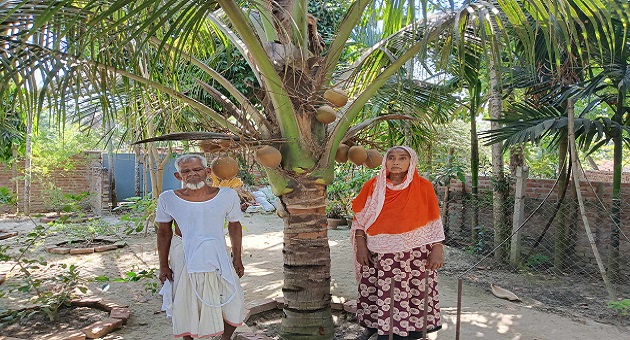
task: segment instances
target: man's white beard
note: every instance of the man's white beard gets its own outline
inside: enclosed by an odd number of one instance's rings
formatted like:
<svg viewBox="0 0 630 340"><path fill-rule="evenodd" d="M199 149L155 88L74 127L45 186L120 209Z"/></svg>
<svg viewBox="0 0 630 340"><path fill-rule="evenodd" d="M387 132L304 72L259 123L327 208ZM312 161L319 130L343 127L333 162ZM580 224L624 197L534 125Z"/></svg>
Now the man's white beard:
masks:
<svg viewBox="0 0 630 340"><path fill-rule="evenodd" d="M204 182L206 181L201 181L197 183L191 183L187 182L185 183L185 187L191 190L198 190L204 187L206 183Z"/></svg>

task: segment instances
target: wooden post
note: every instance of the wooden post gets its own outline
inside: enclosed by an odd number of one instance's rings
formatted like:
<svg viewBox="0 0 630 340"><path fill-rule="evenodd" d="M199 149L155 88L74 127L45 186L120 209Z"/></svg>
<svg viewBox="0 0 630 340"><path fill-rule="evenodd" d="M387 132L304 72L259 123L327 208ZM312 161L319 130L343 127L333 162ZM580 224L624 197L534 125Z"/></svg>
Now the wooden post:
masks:
<svg viewBox="0 0 630 340"><path fill-rule="evenodd" d="M524 218L525 196L527 178L528 178L528 166L519 166L516 170L516 179L517 177L515 192L515 198L511 244L510 263L513 267L517 266L520 260L520 239L521 235L520 228Z"/></svg>
<svg viewBox="0 0 630 340"><path fill-rule="evenodd" d="M582 168L578 157L576 143L575 143L574 120L574 105L575 101L573 98L569 98L567 107L568 125L568 136L572 166L572 177L575 187L580 210L586 234L590 244L601 275L610 300L615 300L615 295L614 290L609 280L595 241L586 213L580 186L580 177L578 171Z"/></svg>

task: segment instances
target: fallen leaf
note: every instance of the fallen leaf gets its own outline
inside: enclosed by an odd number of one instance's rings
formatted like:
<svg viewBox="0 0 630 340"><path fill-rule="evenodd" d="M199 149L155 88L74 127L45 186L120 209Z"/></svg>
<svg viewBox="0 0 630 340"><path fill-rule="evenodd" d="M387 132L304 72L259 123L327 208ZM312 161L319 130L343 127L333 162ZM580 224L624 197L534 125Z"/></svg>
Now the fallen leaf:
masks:
<svg viewBox="0 0 630 340"><path fill-rule="evenodd" d="M492 293L497 297L511 301L521 301L520 298L510 291L499 286L498 285L490 284Z"/></svg>

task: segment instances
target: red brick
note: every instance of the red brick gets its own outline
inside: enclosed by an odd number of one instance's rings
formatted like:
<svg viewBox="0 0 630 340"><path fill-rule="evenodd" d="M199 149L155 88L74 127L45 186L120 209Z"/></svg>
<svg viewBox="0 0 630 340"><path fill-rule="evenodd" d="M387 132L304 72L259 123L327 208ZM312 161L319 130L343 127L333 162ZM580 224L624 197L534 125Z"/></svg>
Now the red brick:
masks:
<svg viewBox="0 0 630 340"><path fill-rule="evenodd" d="M60 333L55 334L50 336L45 339L49 340L82 340L86 339L86 336L84 332L80 330L70 330L72 331L67 331Z"/></svg>
<svg viewBox="0 0 630 340"><path fill-rule="evenodd" d="M246 323L250 320L248 319L254 314L251 314L250 310L247 308L245 308L244 311L244 315L243 322Z"/></svg>
<svg viewBox="0 0 630 340"><path fill-rule="evenodd" d="M121 328L123 323L121 319L110 318L106 318L106 319L96 322L89 326L82 329L85 334L87 338L92 339L100 338L101 337L112 332L117 329Z"/></svg>
<svg viewBox="0 0 630 340"><path fill-rule="evenodd" d="M277 297L273 299L276 303L276 308L281 309L285 308L286 306L286 305L285 301L283 297Z"/></svg>
<svg viewBox="0 0 630 340"><path fill-rule="evenodd" d="M18 232L0 232L0 240L2 240L10 238L18 235Z"/></svg>
<svg viewBox="0 0 630 340"><path fill-rule="evenodd" d="M344 304L340 302L331 302L331 309L334 310L344 310Z"/></svg>
<svg viewBox="0 0 630 340"><path fill-rule="evenodd" d="M347 312L352 313L356 313L357 304L356 300L352 300L345 302L343 305L343 309Z"/></svg>
<svg viewBox="0 0 630 340"><path fill-rule="evenodd" d="M86 298L82 298L79 300L75 300L71 301L71 305L81 307L98 307L100 302L103 300L101 298L91 297L84 297Z"/></svg>
<svg viewBox="0 0 630 340"><path fill-rule="evenodd" d="M93 247L91 248L76 248L70 249L69 253L72 255L85 254L87 254L94 253L94 249Z"/></svg>
<svg viewBox="0 0 630 340"><path fill-rule="evenodd" d="M127 324L127 322L130 317L130 311L128 308L114 307L110 312L110 316L108 317L112 318L121 319L123 322L123 324Z"/></svg>
<svg viewBox="0 0 630 340"><path fill-rule="evenodd" d="M251 333L240 333L236 335L235 340L270 340L272 339L268 337L263 334Z"/></svg>
<svg viewBox="0 0 630 340"><path fill-rule="evenodd" d="M108 311L112 311L115 308L126 308L129 306L127 305L120 305L116 303L112 302L104 301L99 301L97 305L101 308Z"/></svg>
<svg viewBox="0 0 630 340"><path fill-rule="evenodd" d="M94 247L94 251L97 252L101 252L118 249L118 246L115 244L111 244L109 245L105 245Z"/></svg>
<svg viewBox="0 0 630 340"><path fill-rule="evenodd" d="M269 298L269 299L258 300L250 302L246 307L246 308L250 310L250 315L253 315L267 311L272 310L277 308L277 304L274 300Z"/></svg>
<svg viewBox="0 0 630 340"><path fill-rule="evenodd" d="M115 245L119 248L125 247L127 243L124 241L118 241L113 244Z"/></svg>
<svg viewBox="0 0 630 340"><path fill-rule="evenodd" d="M51 253L62 254L69 254L71 249L70 248L53 246L54 247L47 248L46 250Z"/></svg>

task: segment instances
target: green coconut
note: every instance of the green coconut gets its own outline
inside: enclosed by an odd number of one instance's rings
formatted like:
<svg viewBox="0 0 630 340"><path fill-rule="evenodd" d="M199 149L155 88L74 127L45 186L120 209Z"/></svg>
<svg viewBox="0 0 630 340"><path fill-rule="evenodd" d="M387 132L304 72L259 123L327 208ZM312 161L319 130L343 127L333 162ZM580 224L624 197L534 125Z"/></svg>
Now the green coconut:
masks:
<svg viewBox="0 0 630 340"><path fill-rule="evenodd" d="M238 163L234 158L230 157L219 157L212 162L211 169L213 174L222 180L228 180L234 178L238 173Z"/></svg>
<svg viewBox="0 0 630 340"><path fill-rule="evenodd" d="M378 167L382 162L383 156L378 150L374 149L369 149L365 152L367 152L367 158L364 163L365 166L371 169Z"/></svg>
<svg viewBox="0 0 630 340"><path fill-rule="evenodd" d="M271 168L275 168L279 166L281 162L282 158L281 152L277 149L268 145L266 145L259 148L255 151L255 157L258 162L265 167Z"/></svg>
<svg viewBox="0 0 630 340"><path fill-rule="evenodd" d="M344 144L339 144L335 156L335 160L340 163L344 163L348 161L348 151L350 147L348 145Z"/></svg>
<svg viewBox="0 0 630 340"><path fill-rule="evenodd" d="M342 90L331 88L333 89L329 89L324 92L324 98L336 107L341 107L345 106L348 101L348 96L346 92Z"/></svg>
<svg viewBox="0 0 630 340"><path fill-rule="evenodd" d="M350 147L348 151L348 159L353 163L356 165L362 165L366 160L368 156L367 153L366 149L362 146L355 145L355 146Z"/></svg>
<svg viewBox="0 0 630 340"><path fill-rule="evenodd" d="M328 105L323 105L317 109L317 111L315 115L316 120L322 123L323 124L328 124L334 122L337 118L335 110L330 106Z"/></svg>

